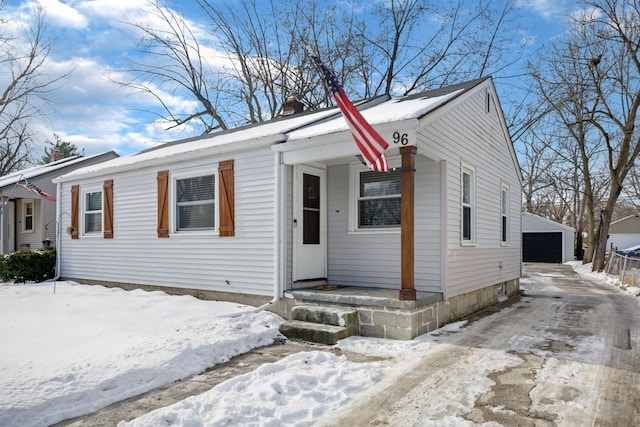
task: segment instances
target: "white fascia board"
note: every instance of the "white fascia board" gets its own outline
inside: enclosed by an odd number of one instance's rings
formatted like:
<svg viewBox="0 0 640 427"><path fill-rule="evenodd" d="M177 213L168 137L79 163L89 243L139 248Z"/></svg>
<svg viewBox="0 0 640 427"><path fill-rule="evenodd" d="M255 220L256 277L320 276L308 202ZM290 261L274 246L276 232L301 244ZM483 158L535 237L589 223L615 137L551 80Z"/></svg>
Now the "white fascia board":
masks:
<svg viewBox="0 0 640 427"><path fill-rule="evenodd" d="M272 150L283 153L283 163L288 164L297 164L331 160L337 158L353 156L360 153L349 130L342 130L334 133L318 135L313 137L288 140L284 143L272 145ZM376 129L388 144L390 149L406 146L417 146L417 140L416 136L418 123L418 119L409 119L404 121L376 126Z"/></svg>

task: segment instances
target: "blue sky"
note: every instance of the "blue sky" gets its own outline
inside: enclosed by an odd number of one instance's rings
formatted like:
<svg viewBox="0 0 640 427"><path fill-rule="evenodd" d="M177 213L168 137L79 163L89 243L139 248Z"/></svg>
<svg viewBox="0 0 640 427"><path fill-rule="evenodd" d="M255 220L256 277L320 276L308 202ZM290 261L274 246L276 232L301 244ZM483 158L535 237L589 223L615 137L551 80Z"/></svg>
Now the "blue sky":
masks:
<svg viewBox="0 0 640 427"><path fill-rule="evenodd" d="M72 74L62 83L63 87L51 95L50 112L47 117L32 123L37 132L39 141L53 140L53 133L75 144L87 155L113 150L123 155L139 151L157 143L191 136L179 131L167 132L162 124L153 122L153 117L142 112L157 109L153 99L147 96L135 95L113 84L108 77L126 77L119 71L126 68L128 59L133 55L138 35L135 28L125 22L150 22L153 16L146 12L148 0L41 0L25 1L5 0L4 18L9 20L6 28L19 36L33 19L33 7L40 3L46 11L48 26L47 35L52 38L51 51L46 64L46 72L54 76L73 70ZM532 33L523 36L533 37L533 48L562 33L569 15L575 6L568 0L524 0L518 3ZM194 29L205 31L206 18L199 13L194 1L170 0L167 4L184 13ZM173 108L188 110L191 102L176 96L172 100Z"/></svg>

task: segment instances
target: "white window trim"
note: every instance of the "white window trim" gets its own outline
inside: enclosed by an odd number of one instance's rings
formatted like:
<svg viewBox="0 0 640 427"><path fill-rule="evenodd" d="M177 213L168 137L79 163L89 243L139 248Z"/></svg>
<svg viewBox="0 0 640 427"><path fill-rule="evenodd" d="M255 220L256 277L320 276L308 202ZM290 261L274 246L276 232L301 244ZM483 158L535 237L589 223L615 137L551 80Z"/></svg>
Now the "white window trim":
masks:
<svg viewBox="0 0 640 427"><path fill-rule="evenodd" d="M401 234L401 227L375 228L359 228L358 221L359 182L361 172L371 171L370 169L358 162L353 162L349 164L350 171L350 175L348 193L349 212L348 219L348 234ZM389 164L389 168L398 167L397 161L392 161L388 159Z"/></svg>
<svg viewBox="0 0 640 427"><path fill-rule="evenodd" d="M464 162L461 164L460 179L460 242L461 246L476 246L476 213L477 209L476 202L476 168L470 164ZM464 174L466 173L470 175L470 188L471 194L469 206L471 208L470 225L471 236L470 240L464 240L464 209L465 205L463 201L464 183Z"/></svg>
<svg viewBox="0 0 640 427"><path fill-rule="evenodd" d="M219 185L218 164L212 164L172 171L170 171L169 176L170 187L169 190L170 195L169 200L169 209L170 235L182 236L189 235L219 235ZM215 216L213 229L199 230L177 230L177 223L176 202L177 204L176 186L177 180L201 176L214 175L214 189L215 193L214 202L214 208Z"/></svg>
<svg viewBox="0 0 640 427"><path fill-rule="evenodd" d="M104 190L102 184L97 185L81 186L81 193L80 195L81 199L80 206L81 204L80 221L80 225L81 235L89 237L103 237L104 223ZM99 231L87 232L86 229L86 216L87 212L86 199L86 195L90 193L97 193L98 191L101 195L101 199L100 220L101 226ZM99 211L90 211L96 213Z"/></svg>
<svg viewBox="0 0 640 427"><path fill-rule="evenodd" d="M502 182L501 186L500 197L500 241L502 246L510 246L510 217L509 213L510 209L510 188L508 184ZM502 238L503 229L502 231L503 218L506 218L505 225L506 228L505 233L505 241ZM505 211L503 211L503 195L506 194Z"/></svg>
<svg viewBox="0 0 640 427"><path fill-rule="evenodd" d="M22 199L22 203L21 208L22 209L21 216L21 233L34 233L36 228L35 219L35 203L34 199ZM28 203L32 203L32 212L31 217L32 229L26 229L26 221L27 213L26 206Z"/></svg>

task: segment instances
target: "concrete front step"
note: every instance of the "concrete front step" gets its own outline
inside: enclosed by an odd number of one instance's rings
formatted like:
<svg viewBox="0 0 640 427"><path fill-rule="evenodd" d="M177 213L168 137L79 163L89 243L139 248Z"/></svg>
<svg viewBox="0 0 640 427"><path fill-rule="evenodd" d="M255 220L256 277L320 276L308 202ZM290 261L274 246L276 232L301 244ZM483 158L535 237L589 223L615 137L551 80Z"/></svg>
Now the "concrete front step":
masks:
<svg viewBox="0 0 640 427"><path fill-rule="evenodd" d="M304 304L293 307L290 319L305 322L344 327L347 328L349 335L359 335L359 320L358 313L355 309L332 306L315 305L307 304Z"/></svg>
<svg viewBox="0 0 640 427"><path fill-rule="evenodd" d="M328 325L297 320L293 320L283 323L280 327L280 332L287 337L291 339L329 345L334 345L339 340L347 337L351 335L348 328L343 326Z"/></svg>

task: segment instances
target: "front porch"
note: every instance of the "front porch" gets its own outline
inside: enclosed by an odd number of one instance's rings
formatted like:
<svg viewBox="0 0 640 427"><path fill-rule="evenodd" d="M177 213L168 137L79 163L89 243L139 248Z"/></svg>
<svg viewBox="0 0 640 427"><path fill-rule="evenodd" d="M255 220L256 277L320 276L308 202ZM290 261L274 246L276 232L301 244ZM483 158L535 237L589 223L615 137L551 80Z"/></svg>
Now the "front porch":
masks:
<svg viewBox="0 0 640 427"><path fill-rule="evenodd" d="M284 300L289 308L287 317L294 321L303 320L297 317L296 311L307 311L311 306L320 311L350 310L356 313L357 325L339 325L362 336L404 340L410 340L418 336L436 329L470 314L497 303L503 298L507 298L517 294L519 287L518 280L513 280L444 300L442 293L417 291L415 300L401 300L397 289L371 288L327 285L285 291ZM345 322L339 319L334 326ZM322 319L329 317L320 315L315 317Z"/></svg>
<svg viewBox="0 0 640 427"><path fill-rule="evenodd" d="M437 307L443 298L441 293L417 291L415 300L404 300L399 298L399 293L397 289L370 288L343 286L317 286L310 288L285 291L285 298L292 298L297 305L311 304L315 305L349 307L356 311L358 324L356 329L361 336L408 340L439 327Z"/></svg>

